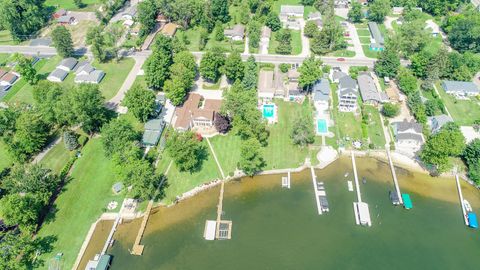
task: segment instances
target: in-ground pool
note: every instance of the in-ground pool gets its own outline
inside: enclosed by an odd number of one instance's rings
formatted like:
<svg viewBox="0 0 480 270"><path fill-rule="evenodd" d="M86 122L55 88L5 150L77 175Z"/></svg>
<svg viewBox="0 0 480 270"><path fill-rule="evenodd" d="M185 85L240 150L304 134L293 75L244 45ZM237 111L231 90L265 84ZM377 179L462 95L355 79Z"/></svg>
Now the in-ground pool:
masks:
<svg viewBox="0 0 480 270"><path fill-rule="evenodd" d="M327 121L324 119L317 119L317 133L320 134L324 134L328 133Z"/></svg>
<svg viewBox="0 0 480 270"><path fill-rule="evenodd" d="M263 106L262 113L264 118L269 119L273 119L275 115L275 105L273 104L264 104Z"/></svg>

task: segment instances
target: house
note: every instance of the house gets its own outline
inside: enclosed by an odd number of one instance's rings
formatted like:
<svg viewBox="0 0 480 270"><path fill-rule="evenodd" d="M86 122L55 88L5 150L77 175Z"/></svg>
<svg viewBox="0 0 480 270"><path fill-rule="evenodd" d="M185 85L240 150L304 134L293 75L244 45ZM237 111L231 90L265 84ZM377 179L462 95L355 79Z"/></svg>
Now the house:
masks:
<svg viewBox="0 0 480 270"><path fill-rule="evenodd" d="M330 92L331 92L329 80L324 78L316 82L312 88L314 104L318 112L319 111L323 111L328 110L330 98Z"/></svg>
<svg viewBox="0 0 480 270"><path fill-rule="evenodd" d="M404 7L392 7L392 13L398 15L399 15L403 14L404 10Z"/></svg>
<svg viewBox="0 0 480 270"><path fill-rule="evenodd" d="M285 20L289 17L303 17L304 13L304 6L296 5L282 5L280 9L280 18L281 20Z"/></svg>
<svg viewBox="0 0 480 270"><path fill-rule="evenodd" d="M321 19L321 17L322 17L320 12L311 12L308 16L308 20L312 20Z"/></svg>
<svg viewBox="0 0 480 270"><path fill-rule="evenodd" d="M12 72L7 72L7 73L3 75L0 79L0 86L7 86L7 88L11 86L18 80L19 76L16 74Z"/></svg>
<svg viewBox="0 0 480 270"><path fill-rule="evenodd" d="M234 41L241 41L244 39L245 31L245 26L241 25L242 24L238 24L234 26L230 29L225 29L224 32L225 37L226 37Z"/></svg>
<svg viewBox="0 0 480 270"><path fill-rule="evenodd" d="M62 60L56 68L64 70L68 72L72 71L76 66L78 62L77 59L70 57L71 58L66 58Z"/></svg>
<svg viewBox="0 0 480 270"><path fill-rule="evenodd" d="M372 77L367 73L364 72L359 74L357 79L360 92L363 102L367 104L377 105L386 101L386 100L381 94L378 90L374 81Z"/></svg>
<svg viewBox="0 0 480 270"><path fill-rule="evenodd" d="M339 102L338 107L339 111L346 112L353 112L357 110L358 87L357 83L354 79L347 75L339 78L338 93Z"/></svg>
<svg viewBox="0 0 480 270"><path fill-rule="evenodd" d="M334 8L348 8L348 4L349 4L348 0L334 0Z"/></svg>
<svg viewBox="0 0 480 270"><path fill-rule="evenodd" d="M437 133L442 127L444 125L449 122L453 122L453 120L450 116L443 114L441 115L440 115L429 117L427 118L427 122L430 127L430 132L431 130L432 134Z"/></svg>
<svg viewBox="0 0 480 270"><path fill-rule="evenodd" d="M290 69L287 74L288 80L288 81L293 82L298 82L299 76L300 78L300 74L297 69Z"/></svg>
<svg viewBox="0 0 480 270"><path fill-rule="evenodd" d="M374 40L374 42L370 44L370 50L377 51L383 51L384 49L384 38L380 31L377 23L375 22L368 22L368 27L372 37Z"/></svg>
<svg viewBox="0 0 480 270"><path fill-rule="evenodd" d="M206 128L208 129L214 126L215 117L215 113L220 111L222 100L218 100L206 99L200 95L195 93L190 93L187 98L183 105L179 106L175 111L174 118L174 129L181 131L186 131L192 128Z"/></svg>
<svg viewBox="0 0 480 270"><path fill-rule="evenodd" d="M3 69L0 69L0 78L2 78L6 73L7 75L7 71Z"/></svg>
<svg viewBox="0 0 480 270"><path fill-rule="evenodd" d="M343 77L347 76L349 75L343 72L339 69L335 69L335 67L330 74L330 78L332 82L337 83L339 83L339 79Z"/></svg>
<svg viewBox="0 0 480 270"><path fill-rule="evenodd" d="M168 21L167 17L162 14L158 14L156 18L156 23L160 25L160 27L161 27L168 23Z"/></svg>
<svg viewBox="0 0 480 270"><path fill-rule="evenodd" d="M457 81L442 81L442 86L447 94L453 95L457 98L465 98L479 95L480 91L478 87L473 82Z"/></svg>
<svg viewBox="0 0 480 270"><path fill-rule="evenodd" d="M274 95L275 95L274 78L274 72L272 71L260 70L259 74L258 85L258 96L259 98L268 99L273 99Z"/></svg>
<svg viewBox="0 0 480 270"><path fill-rule="evenodd" d="M142 145L147 146L155 146L158 142L164 129L165 125L164 121L161 119L152 119L148 121L147 121L144 126L144 132L142 138Z"/></svg>
<svg viewBox="0 0 480 270"><path fill-rule="evenodd" d="M62 16L57 19L57 23L63 25L67 25L74 24L75 22L75 18L73 16L67 15L63 15L65 16Z"/></svg>
<svg viewBox="0 0 480 270"><path fill-rule="evenodd" d="M65 9L61 9L59 10L54 13L53 13L52 17L55 19L57 19L63 16L67 15L67 11Z"/></svg>
<svg viewBox="0 0 480 270"><path fill-rule="evenodd" d="M129 27L133 26L134 22L133 20L126 20L123 22L123 26L128 27Z"/></svg>
<svg viewBox="0 0 480 270"><path fill-rule="evenodd" d="M299 21L297 19L290 17L287 20L283 21L283 27L287 29L296 30L301 30L301 26Z"/></svg>
<svg viewBox="0 0 480 270"><path fill-rule="evenodd" d="M174 23L167 23L166 26L165 24L161 30L161 33L166 36L169 37L173 37L175 35L178 25Z"/></svg>
<svg viewBox="0 0 480 270"><path fill-rule="evenodd" d="M440 27L432 20L430 19L425 22L426 24L425 29L426 29L430 32L433 37L435 37L439 36L441 32L440 31Z"/></svg>
<svg viewBox="0 0 480 270"><path fill-rule="evenodd" d="M75 77L74 82L77 83L89 83L96 84L100 83L103 78L104 78L105 74L102 70L96 70L89 62L85 61L84 61L80 63L75 71L76 76Z"/></svg>
<svg viewBox="0 0 480 270"><path fill-rule="evenodd" d="M64 70L64 69L57 68L49 74L47 78L47 80L51 81L52 82L61 82L67 77L68 73L69 72Z"/></svg>
<svg viewBox="0 0 480 270"><path fill-rule="evenodd" d="M421 147L425 141L422 131L424 127L420 124L413 121L415 120L409 121L405 120L401 122L396 122L392 123L392 127L395 139L395 143L396 149L409 155L413 157L415 153L421 149Z"/></svg>

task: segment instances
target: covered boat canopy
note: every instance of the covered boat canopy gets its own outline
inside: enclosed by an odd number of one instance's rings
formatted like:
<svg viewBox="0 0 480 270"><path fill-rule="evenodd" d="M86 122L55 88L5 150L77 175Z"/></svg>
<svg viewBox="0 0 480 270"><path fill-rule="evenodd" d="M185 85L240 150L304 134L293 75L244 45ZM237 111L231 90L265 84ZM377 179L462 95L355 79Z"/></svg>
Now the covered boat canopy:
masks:
<svg viewBox="0 0 480 270"><path fill-rule="evenodd" d="M411 200L409 194L404 193L403 195L402 193L403 204L404 202L404 207L405 209L409 209L413 208L413 205Z"/></svg>
<svg viewBox="0 0 480 270"><path fill-rule="evenodd" d="M467 214L469 223L469 227L474 228L478 228L478 223L477 218L475 213L471 212L470 212Z"/></svg>

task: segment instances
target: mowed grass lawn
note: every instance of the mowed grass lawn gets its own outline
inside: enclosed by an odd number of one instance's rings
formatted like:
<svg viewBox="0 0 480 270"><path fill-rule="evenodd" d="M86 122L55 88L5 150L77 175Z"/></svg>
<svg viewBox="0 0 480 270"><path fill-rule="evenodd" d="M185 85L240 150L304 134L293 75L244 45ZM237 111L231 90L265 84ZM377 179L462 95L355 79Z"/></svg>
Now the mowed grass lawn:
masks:
<svg viewBox="0 0 480 270"><path fill-rule="evenodd" d="M291 43L292 49L290 55L297 55L301 53L302 49L301 32L297 30L291 30L291 35L292 39ZM269 54L277 54L276 51L277 46L278 48L279 43L275 38L276 34L277 36L278 30L277 32L273 32L269 42L269 45L268 50Z"/></svg>
<svg viewBox="0 0 480 270"><path fill-rule="evenodd" d="M11 157L6 148L6 146L3 141L4 140L0 140L0 171L10 166L13 162Z"/></svg>
<svg viewBox="0 0 480 270"><path fill-rule="evenodd" d="M40 163L47 168L51 169L54 173L59 174L63 168L67 163L75 152L76 151L70 151L66 149L64 143L63 139L61 139L59 143L54 146L44 157L41 161Z"/></svg>
<svg viewBox="0 0 480 270"><path fill-rule="evenodd" d="M85 6L84 8L80 9L75 5L74 0L46 0L45 5L48 6L52 6L58 9L76 10L87 11L95 11L95 5L99 4L103 1L99 0L82 0L82 2Z"/></svg>
<svg viewBox="0 0 480 270"><path fill-rule="evenodd" d="M214 137L209 139L225 174L226 176L232 174L236 170L240 157L241 144L242 142L239 136L237 136L232 132L230 132L226 135L218 135Z"/></svg>
<svg viewBox="0 0 480 270"><path fill-rule="evenodd" d="M162 200L166 203L170 203L174 201L176 197L202 184L216 179L220 179L221 175L206 141L207 140L203 140L202 143L206 148L208 152L207 158L203 161L201 169L197 172L192 173L188 172L180 172L175 164L173 162L167 176L167 186L165 190L165 196ZM167 151L164 151L160 160L157 166L157 173L165 173L172 159L169 155Z"/></svg>
<svg viewBox="0 0 480 270"><path fill-rule="evenodd" d="M365 113L369 116L368 129L368 133L370 140L370 142L374 144L376 148L384 148L386 142L383 131L381 119L379 113L379 111L373 106L365 105L363 108Z"/></svg>
<svg viewBox="0 0 480 270"><path fill-rule="evenodd" d="M278 14L280 14L280 11L281 5L303 5L301 2L301 0L278 0L273 2L273 11L274 11ZM304 6L304 18L307 18L308 16L311 12L315 12L317 10L312 6Z"/></svg>
<svg viewBox="0 0 480 270"><path fill-rule="evenodd" d="M51 235L57 237L57 241L53 243L54 248L51 253L41 255L43 259L47 262L43 269L47 269L48 265L48 261L58 253L63 253L63 265L62 269L70 269L73 265L82 244L91 225L101 214L106 207L109 201L114 199L121 203L122 198L118 196L113 195L111 188L115 181L114 169L111 161L105 157L100 139L93 139L87 143L82 152L82 156L75 163L71 176L71 180L56 200L55 205L57 211L52 220L44 224L39 233L40 236L46 236Z"/></svg>
<svg viewBox="0 0 480 270"><path fill-rule="evenodd" d="M479 100L474 98L467 100L459 100L448 94L444 90L440 83L436 83L436 87L444 103L451 115L455 122L456 122L460 125L473 125L474 121L480 119L480 109Z"/></svg>
<svg viewBox="0 0 480 270"><path fill-rule="evenodd" d="M339 100L338 99L337 88L337 84L332 84L331 87L333 91L332 93L333 99L333 117L335 124L335 133L338 137L338 139L342 140L348 137L352 140L361 140L362 138L361 118L360 115L356 115L352 112L340 112L338 109Z"/></svg>

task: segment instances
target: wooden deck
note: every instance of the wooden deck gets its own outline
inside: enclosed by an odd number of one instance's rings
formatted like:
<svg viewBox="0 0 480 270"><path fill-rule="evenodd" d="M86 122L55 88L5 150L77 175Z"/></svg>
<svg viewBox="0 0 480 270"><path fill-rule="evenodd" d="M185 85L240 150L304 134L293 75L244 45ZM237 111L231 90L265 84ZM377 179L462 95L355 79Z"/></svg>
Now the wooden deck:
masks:
<svg viewBox="0 0 480 270"><path fill-rule="evenodd" d="M142 255L144 249L144 245L140 245L140 243L144 233L153 205L153 200L149 201L149 202L145 213L139 230L132 249L131 254L134 255Z"/></svg>

